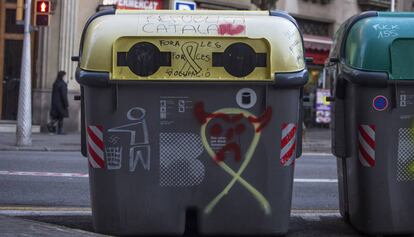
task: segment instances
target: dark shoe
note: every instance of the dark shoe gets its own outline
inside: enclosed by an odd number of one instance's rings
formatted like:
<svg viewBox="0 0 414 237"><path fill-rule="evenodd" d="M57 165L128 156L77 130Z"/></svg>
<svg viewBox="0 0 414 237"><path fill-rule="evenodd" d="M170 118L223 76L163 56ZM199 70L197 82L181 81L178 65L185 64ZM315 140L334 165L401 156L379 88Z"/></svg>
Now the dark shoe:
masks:
<svg viewBox="0 0 414 237"><path fill-rule="evenodd" d="M48 131L51 133L55 133L56 132L56 128L53 123L48 123L47 126Z"/></svg>

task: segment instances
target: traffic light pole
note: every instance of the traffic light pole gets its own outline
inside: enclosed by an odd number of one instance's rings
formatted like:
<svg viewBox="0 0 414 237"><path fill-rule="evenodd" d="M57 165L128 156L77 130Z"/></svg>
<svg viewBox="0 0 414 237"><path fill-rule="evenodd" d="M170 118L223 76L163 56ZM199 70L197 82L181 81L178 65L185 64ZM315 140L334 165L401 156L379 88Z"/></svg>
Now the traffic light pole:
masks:
<svg viewBox="0 0 414 237"><path fill-rule="evenodd" d="M23 52L22 57L20 83L18 105L17 123L16 136L16 146L26 146L31 145L32 116L31 101L31 46L30 25L32 0L26 0L25 8L24 31Z"/></svg>

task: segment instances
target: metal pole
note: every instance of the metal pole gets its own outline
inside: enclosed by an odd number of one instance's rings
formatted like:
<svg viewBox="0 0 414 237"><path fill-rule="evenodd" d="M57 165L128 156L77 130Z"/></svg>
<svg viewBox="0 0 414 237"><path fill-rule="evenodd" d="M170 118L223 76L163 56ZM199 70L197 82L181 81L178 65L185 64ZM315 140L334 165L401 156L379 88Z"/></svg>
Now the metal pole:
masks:
<svg viewBox="0 0 414 237"><path fill-rule="evenodd" d="M391 12L394 12L395 10L395 0L391 0Z"/></svg>
<svg viewBox="0 0 414 237"><path fill-rule="evenodd" d="M31 109L31 46L30 25L32 0L26 0L25 8L24 31L23 52L22 57L21 70L18 106L17 122L16 137L16 146L26 146L31 145L32 114Z"/></svg>

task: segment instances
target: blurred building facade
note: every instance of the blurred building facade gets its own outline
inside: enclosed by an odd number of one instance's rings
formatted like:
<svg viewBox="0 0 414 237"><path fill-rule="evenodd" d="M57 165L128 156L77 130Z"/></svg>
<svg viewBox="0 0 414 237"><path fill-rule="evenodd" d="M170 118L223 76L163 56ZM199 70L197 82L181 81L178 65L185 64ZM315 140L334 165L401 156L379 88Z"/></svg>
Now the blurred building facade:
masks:
<svg viewBox="0 0 414 237"><path fill-rule="evenodd" d="M65 130L68 132L80 130L80 102L74 100L74 96L79 94L80 89L75 79L75 71L77 64L71 61L71 56L77 56L83 28L88 18L99 10L117 5L118 8L147 9L173 9L173 0L51 0L51 11L50 26L39 29L32 33L32 48L33 124L39 125L44 129L49 119L51 89L58 71L63 70L67 72L67 76L69 92L70 118L65 120ZM221 0L193 0L197 5L197 9L230 10L257 10L278 9L286 11L296 18L303 33L307 56L312 57L314 62L308 64L310 71L310 81L304 91L310 96L318 88L329 87L329 82L324 79L324 63L328 54L334 32L344 20L355 14L367 9L388 10L390 6L390 1L382 0L373 1L361 0L239 0L235 1ZM15 120L17 115L17 103L23 33L23 28L15 23L16 0L0 0L0 114L0 120ZM413 11L413 0L397 0L396 10ZM312 120L311 102L305 104L309 109L308 119Z"/></svg>
<svg viewBox="0 0 414 237"><path fill-rule="evenodd" d="M34 74L33 103L33 123L40 125L44 132L45 126L49 120L49 115L51 91L52 85L59 70L63 70L67 72L67 76L69 92L69 119L65 119L64 127L66 132L76 131L80 131L80 102L74 100L74 96L79 94L80 89L75 79L75 72L77 64L71 61L71 56L75 56L79 55L78 49L83 28L89 17L98 11L106 8L117 7L123 9L144 9L148 10L173 9L173 1L165 0L52 0L53 13L50 26L39 30L35 35L36 41L33 47L37 48L37 52L34 56L35 63ZM197 0L197 9L232 10L248 10L256 8L249 0L228 1L222 0Z"/></svg>
<svg viewBox="0 0 414 237"><path fill-rule="evenodd" d="M296 19L303 35L305 50L305 56L314 60L307 63L309 74L309 81L304 89L304 93L310 100L304 102L305 116L305 124L308 126L328 126L328 123L321 122L321 123L316 122L316 117L317 111L315 111L318 91L323 94L323 89L328 89L331 87L329 77L325 69L324 65L328 58L329 52L335 32L343 22L352 16L360 13L364 11L374 10L381 11L389 11L391 7L391 1L387 0L277 0L275 8L286 11ZM396 0L395 5L395 11L414 11L414 1L410 0Z"/></svg>

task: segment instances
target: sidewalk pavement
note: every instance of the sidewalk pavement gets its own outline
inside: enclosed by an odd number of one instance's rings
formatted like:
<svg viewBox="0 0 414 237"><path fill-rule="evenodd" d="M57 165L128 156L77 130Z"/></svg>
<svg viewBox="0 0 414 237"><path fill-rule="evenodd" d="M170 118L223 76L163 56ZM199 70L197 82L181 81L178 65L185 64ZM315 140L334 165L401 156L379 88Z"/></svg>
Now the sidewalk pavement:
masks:
<svg viewBox="0 0 414 237"><path fill-rule="evenodd" d="M303 144L302 148L304 153L314 152L319 153L331 153L331 130L328 128L309 128L304 131L303 136Z"/></svg>
<svg viewBox="0 0 414 237"><path fill-rule="evenodd" d="M69 228L61 226L40 222L18 218L6 216L0 216L0 224L1 236L5 237L28 236L34 236L53 237L57 236L62 237L80 237L78 236L87 237L95 237L104 236L97 234L81 230Z"/></svg>
<svg viewBox="0 0 414 237"><path fill-rule="evenodd" d="M11 217L7 216L0 216L0 230L1 236L62 236L64 237L69 236L92 237L107 236L93 233L92 218L91 214L81 215L72 215L49 215ZM321 237L330 236L353 237L358 237L363 236L343 220L337 211L327 211L315 213L308 211L298 211L292 210L290 219L289 230L285 237ZM183 237L202 237L196 232L197 226L191 226L196 223L190 220L190 223ZM247 237L257 237L253 235L248 235ZM211 237L218 237L221 235L214 235Z"/></svg>
<svg viewBox="0 0 414 237"><path fill-rule="evenodd" d="M61 135L52 134L44 133L32 133L32 146L24 146L20 147L16 146L16 133L0 133L0 151L6 151L4 150L13 151L80 151L80 133L73 133Z"/></svg>
<svg viewBox="0 0 414 237"><path fill-rule="evenodd" d="M80 151L80 133L73 133L62 135L43 133L32 133L32 146L16 147L16 137L15 133L0 133L0 151L4 150L19 151ZM318 153L331 153L331 138L329 129L315 128L308 128L303 134L303 153L315 152Z"/></svg>

